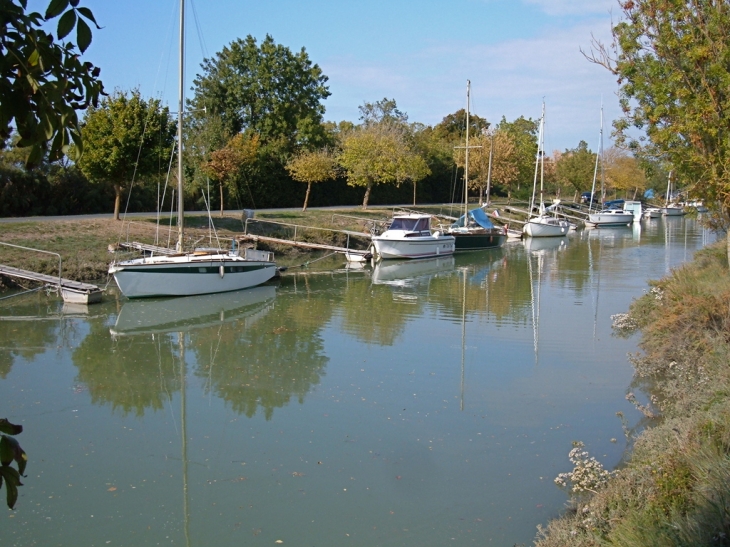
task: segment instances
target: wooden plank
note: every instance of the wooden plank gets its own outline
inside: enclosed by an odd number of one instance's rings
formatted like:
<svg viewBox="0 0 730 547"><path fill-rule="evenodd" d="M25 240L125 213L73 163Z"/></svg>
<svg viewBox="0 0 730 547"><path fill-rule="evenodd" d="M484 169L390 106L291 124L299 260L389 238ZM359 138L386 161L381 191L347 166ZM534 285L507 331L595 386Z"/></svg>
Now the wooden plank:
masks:
<svg viewBox="0 0 730 547"><path fill-rule="evenodd" d="M258 241L269 243L284 245L288 245L301 248L320 250L326 250L334 252L354 254L364 256L370 253L370 251L366 250L349 249L347 248L309 242L301 242L276 238L265 236L246 234L238 236L239 240L244 240L257 242Z"/></svg>
<svg viewBox="0 0 730 547"><path fill-rule="evenodd" d="M72 294L64 294L64 300L69 301L82 301L90 303L101 301L101 291L99 287L95 285L57 277L12 267L5 265L0 265L0 274L13 277L35 281L58 287L60 281L62 292Z"/></svg>

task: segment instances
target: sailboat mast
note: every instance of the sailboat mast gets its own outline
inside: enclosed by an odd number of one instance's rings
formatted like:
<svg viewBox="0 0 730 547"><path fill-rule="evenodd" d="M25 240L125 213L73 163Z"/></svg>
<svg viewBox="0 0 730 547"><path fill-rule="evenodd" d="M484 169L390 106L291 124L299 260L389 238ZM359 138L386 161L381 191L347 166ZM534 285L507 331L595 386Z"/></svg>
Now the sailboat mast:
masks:
<svg viewBox="0 0 730 547"><path fill-rule="evenodd" d="M469 118L470 110L470 80L467 80L467 96L466 119L466 134L465 153L464 196L464 226L467 226L468 203L468 174L469 152L469 139L470 117Z"/></svg>
<svg viewBox="0 0 730 547"><path fill-rule="evenodd" d="M596 161L594 171L593 182L591 190L591 196L589 202L589 212L592 211L594 198L596 181L598 172L599 160L603 155L603 106L601 103L600 118L599 145L598 153L596 157ZM601 159L601 183L602 195L603 193L603 163ZM602 202L603 200L603 194L602 196Z"/></svg>
<svg viewBox="0 0 730 547"><path fill-rule="evenodd" d="M533 184L533 190L530 203L530 209L528 215L528 219L532 217L535 203L535 198L537 182L538 172L540 165L542 147L543 131L544 120L545 104L543 103L539 127L538 146L536 157L535 170ZM541 174L541 179L540 202L542 205L542 171ZM541 210L539 214L543 214Z"/></svg>
<svg viewBox="0 0 730 547"><path fill-rule="evenodd" d="M180 0L180 12L179 61L179 93L178 116L178 217L177 221L178 227L178 239L176 249L179 253L183 251L183 236L184 238L183 217L184 202L183 195L183 126L184 104L184 8L185 0Z"/></svg>

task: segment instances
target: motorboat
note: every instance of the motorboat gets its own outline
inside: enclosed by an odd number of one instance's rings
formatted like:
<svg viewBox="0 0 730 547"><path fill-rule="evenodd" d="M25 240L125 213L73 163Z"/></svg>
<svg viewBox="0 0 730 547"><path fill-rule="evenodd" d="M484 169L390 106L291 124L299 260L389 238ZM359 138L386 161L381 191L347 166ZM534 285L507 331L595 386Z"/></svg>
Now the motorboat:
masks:
<svg viewBox="0 0 730 547"><path fill-rule="evenodd" d="M625 211L622 209L605 209L598 212L589 214L586 223L588 225L596 227L605 226L612 226L631 225L634 220L634 213L629 211Z"/></svg>
<svg viewBox="0 0 730 547"><path fill-rule="evenodd" d="M662 215L662 209L655 207L647 207L644 211L641 218L647 219L651 219L660 218Z"/></svg>
<svg viewBox="0 0 730 547"><path fill-rule="evenodd" d="M407 213L405 214L396 214L387 230L381 234L372 236L372 242L377 256L382 259L409 258L409 259L426 258L453 254L455 250L455 237L437 231L432 233L430 224L431 216L426 214Z"/></svg>

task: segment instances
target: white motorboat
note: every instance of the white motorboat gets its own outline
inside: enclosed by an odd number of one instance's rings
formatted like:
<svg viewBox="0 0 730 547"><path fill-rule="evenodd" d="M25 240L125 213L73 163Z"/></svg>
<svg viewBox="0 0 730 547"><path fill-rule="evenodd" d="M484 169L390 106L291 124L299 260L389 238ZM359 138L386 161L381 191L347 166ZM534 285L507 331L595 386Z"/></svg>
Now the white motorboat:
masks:
<svg viewBox="0 0 730 547"><path fill-rule="evenodd" d="M642 218L647 219L651 219L660 218L662 214L661 209L656 207L647 207L643 213Z"/></svg>
<svg viewBox="0 0 730 547"><path fill-rule="evenodd" d="M634 216L633 212L625 211L622 209L605 209L595 213L589 214L586 224L596 227L605 226L614 226L631 225L634 220Z"/></svg>
<svg viewBox="0 0 730 547"><path fill-rule="evenodd" d="M571 224L567 221L554 216L549 215L545 207L543 199L544 173L544 130L545 104L543 102L539 128L538 151L536 158L532 198L530 204L530 214L531 216L535 202L535 194L537 186L538 170L540 173L540 192L539 213L537 216L529 218L523 227L523 234L530 237L561 237L567 235L571 229Z"/></svg>
<svg viewBox="0 0 730 547"><path fill-rule="evenodd" d="M382 259L405 258L426 258L453 254L455 250L455 238L437 231L432 233L430 227L430 215L409 213L395 215L391 224L383 234L373 236L372 240L377 256Z"/></svg>
<svg viewBox="0 0 730 547"><path fill-rule="evenodd" d="M178 123L178 215L177 224L178 228L177 255L159 255L112 263L109 270L125 297L132 298L159 296L188 296L233 291L257 286L271 279L276 274L276 266L273 259L273 253L247 250L242 256L239 252L221 250L184 253L183 249L184 231L183 182L184 178L183 161L184 74L182 62L184 50L184 0L180 1L180 57Z"/></svg>

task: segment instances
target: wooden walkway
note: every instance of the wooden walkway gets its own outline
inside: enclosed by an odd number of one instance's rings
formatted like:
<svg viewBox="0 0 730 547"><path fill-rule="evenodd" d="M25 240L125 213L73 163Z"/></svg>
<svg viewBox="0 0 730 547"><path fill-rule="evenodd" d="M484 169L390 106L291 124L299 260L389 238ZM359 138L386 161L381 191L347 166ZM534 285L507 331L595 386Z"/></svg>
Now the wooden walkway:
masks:
<svg viewBox="0 0 730 547"><path fill-rule="evenodd" d="M309 249L322 250L364 257L371 254L370 250L353 249L323 244L290 240L250 234L244 234L237 237L239 241L263 242L282 245L288 245L296 247ZM369 237L369 235L357 232L352 233L360 236Z"/></svg>
<svg viewBox="0 0 730 547"><path fill-rule="evenodd" d="M60 287L63 299L67 302L87 304L100 302L102 293L101 289L95 285L62 278L25 270L4 265L0 265L0 274L5 276L30 280L47 284L53 286Z"/></svg>

